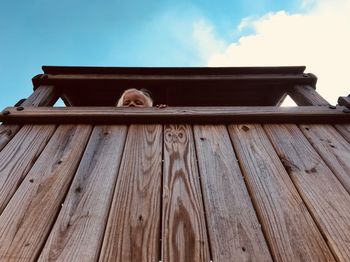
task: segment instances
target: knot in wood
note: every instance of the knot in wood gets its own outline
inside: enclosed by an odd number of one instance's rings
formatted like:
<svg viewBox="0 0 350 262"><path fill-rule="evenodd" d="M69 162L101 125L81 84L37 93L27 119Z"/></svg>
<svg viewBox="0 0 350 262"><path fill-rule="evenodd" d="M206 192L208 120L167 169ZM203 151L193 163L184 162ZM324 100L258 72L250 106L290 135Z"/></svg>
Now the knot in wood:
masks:
<svg viewBox="0 0 350 262"><path fill-rule="evenodd" d="M244 124L241 128L242 130L246 132L249 131L249 127L245 125Z"/></svg>

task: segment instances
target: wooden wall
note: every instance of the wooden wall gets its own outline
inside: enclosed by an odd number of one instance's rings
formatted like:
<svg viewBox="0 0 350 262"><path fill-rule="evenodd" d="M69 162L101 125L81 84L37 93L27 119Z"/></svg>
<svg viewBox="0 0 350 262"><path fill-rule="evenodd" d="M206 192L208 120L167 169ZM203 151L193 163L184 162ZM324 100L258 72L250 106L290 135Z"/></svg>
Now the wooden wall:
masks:
<svg viewBox="0 0 350 262"><path fill-rule="evenodd" d="M204 125L71 125L24 125L2 149L0 155L0 261L46 261L50 260L73 261L295 261L350 261L350 142L331 125L311 124L241 124ZM339 129L350 130L348 125L338 125Z"/></svg>
<svg viewBox="0 0 350 262"><path fill-rule="evenodd" d="M45 75L34 78L35 92L21 104L4 110L0 114L0 154L0 261L229 261L350 261L350 109L346 108L349 98L344 98L337 107L332 106L314 91L315 76L303 74L304 68L273 68L274 77L266 76L272 68L163 69L77 68L44 68ZM84 75L72 77L75 82L82 80L96 85L102 81L111 84L109 91L113 92L113 81L126 81L131 85L136 78L131 73L144 76L137 81L159 81L162 76L152 77L159 71L178 82L198 79L194 72L201 72L200 83L210 82L214 86L225 79L225 74L248 74L248 76L232 76L229 80L236 83L256 81L260 89L256 89L262 100L249 104L249 95L241 108L234 105L213 107L169 108L159 111L154 108L130 110L111 107L81 107L51 108L71 79L68 73ZM268 88L261 89L260 82L273 83L282 81L275 98L263 107L257 107L267 96ZM279 105L288 92L299 107L284 109L270 105ZM77 105L83 92L72 89L72 101L78 101L67 105ZM112 105L116 97L101 94L101 99L107 97ZM114 75L107 80L105 74ZM294 76L284 76L285 71ZM160 84L155 90L162 91Z"/></svg>

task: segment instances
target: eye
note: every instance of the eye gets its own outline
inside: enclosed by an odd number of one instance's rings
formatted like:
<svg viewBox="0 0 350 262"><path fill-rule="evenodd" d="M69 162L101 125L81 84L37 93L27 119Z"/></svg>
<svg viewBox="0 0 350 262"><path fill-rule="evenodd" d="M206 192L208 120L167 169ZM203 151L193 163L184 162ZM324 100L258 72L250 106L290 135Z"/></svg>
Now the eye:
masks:
<svg viewBox="0 0 350 262"><path fill-rule="evenodd" d="M138 100L137 100L134 102L138 105L142 105L144 103L142 101Z"/></svg>
<svg viewBox="0 0 350 262"><path fill-rule="evenodd" d="M131 101L127 100L123 102L123 105L127 105L131 103L129 102Z"/></svg>

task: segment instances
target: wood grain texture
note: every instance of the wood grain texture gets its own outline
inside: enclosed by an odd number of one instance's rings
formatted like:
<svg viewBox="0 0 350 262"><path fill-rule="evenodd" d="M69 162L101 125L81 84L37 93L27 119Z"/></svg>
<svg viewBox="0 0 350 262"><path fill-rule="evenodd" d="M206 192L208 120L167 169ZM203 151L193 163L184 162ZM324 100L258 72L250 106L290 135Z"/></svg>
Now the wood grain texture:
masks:
<svg viewBox="0 0 350 262"><path fill-rule="evenodd" d="M350 144L330 125L301 125L300 128L304 134L328 166L350 194Z"/></svg>
<svg viewBox="0 0 350 262"><path fill-rule="evenodd" d="M317 92L312 86L308 85L297 85L290 89L288 93L297 105L302 106L312 106L310 105L317 106L328 106L329 104L322 96L317 93Z"/></svg>
<svg viewBox="0 0 350 262"><path fill-rule="evenodd" d="M53 105L57 100L58 99L58 95L56 91L53 86L40 86L20 105L23 107L27 107L48 106ZM20 129L22 127L19 125L7 125L4 124L0 125L0 152L4 147Z"/></svg>
<svg viewBox="0 0 350 262"><path fill-rule="evenodd" d="M350 124L343 124L345 125L336 124L335 127L340 134L346 139L349 144L350 142Z"/></svg>
<svg viewBox="0 0 350 262"><path fill-rule="evenodd" d="M45 106L54 105L58 98L59 94L58 90L56 90L54 86L50 85L42 85L35 89L35 91L20 105L23 107L34 107Z"/></svg>
<svg viewBox="0 0 350 262"><path fill-rule="evenodd" d="M334 261L333 257L316 225L297 191L294 186L263 129L260 125L250 125L229 125L229 132L237 154L245 179L260 221L263 227L264 233L275 261Z"/></svg>
<svg viewBox="0 0 350 262"><path fill-rule="evenodd" d="M297 93L299 94L295 101L299 106L317 106L319 105L326 106L330 104L314 90L310 87L301 86L297 86L292 90L295 90L291 93ZM350 142L350 125L348 124L340 125L342 124L336 124L335 127L342 136L346 139L349 144Z"/></svg>
<svg viewBox="0 0 350 262"><path fill-rule="evenodd" d="M168 107L163 109L151 108L95 107L30 107L20 111L15 108L5 108L11 113L7 115L0 114L0 120L10 123L28 123L32 124L45 123L87 123L92 124L101 123L105 124L130 123L184 123L188 122L193 123L240 123L244 122L259 123L350 123L350 114L344 113L342 106L332 110L327 106L313 107L309 106L301 107L275 107L271 106L257 107L234 107Z"/></svg>
<svg viewBox="0 0 350 262"><path fill-rule="evenodd" d="M62 208L48 239L39 259L41 261L97 261L102 243L105 227L107 220L123 149L127 130L127 126L96 126L93 131L85 152L68 193Z"/></svg>
<svg viewBox="0 0 350 262"><path fill-rule="evenodd" d="M10 124L1 124L0 127L0 151L4 148L9 141L13 138L15 134L19 131L21 127L20 125Z"/></svg>
<svg viewBox="0 0 350 262"><path fill-rule="evenodd" d="M130 125L128 133L125 148L115 189L113 199L100 256L100 261L159 261L160 233L161 195L162 153L162 126L158 125Z"/></svg>
<svg viewBox="0 0 350 262"><path fill-rule="evenodd" d="M319 227L333 253L338 261L350 261L350 196L322 159L308 141L296 125L265 125L265 129L285 167L299 192ZM310 137L312 132L317 132L315 127L315 131L311 131L312 127L308 131Z"/></svg>
<svg viewBox="0 0 350 262"><path fill-rule="evenodd" d="M194 132L200 173L207 219L213 261L230 261L234 258L235 261L272 261L271 256L247 190L225 125L218 126L194 126Z"/></svg>
<svg viewBox="0 0 350 262"><path fill-rule="evenodd" d="M162 261L209 261L209 247L207 238L206 225L198 170L192 131L191 126L187 125L166 125L164 133L164 157L163 198L162 237Z"/></svg>
<svg viewBox="0 0 350 262"><path fill-rule="evenodd" d="M4 210L0 217L0 260L29 261L35 261L40 250L53 223L73 177L90 134L91 130L91 126L85 126L81 125L71 126L68 125L64 126L59 126L42 153Z"/></svg>
<svg viewBox="0 0 350 262"><path fill-rule="evenodd" d="M0 215L25 176L32 166L52 135L55 129L54 125L44 125L33 126L27 125L22 128L0 153Z"/></svg>

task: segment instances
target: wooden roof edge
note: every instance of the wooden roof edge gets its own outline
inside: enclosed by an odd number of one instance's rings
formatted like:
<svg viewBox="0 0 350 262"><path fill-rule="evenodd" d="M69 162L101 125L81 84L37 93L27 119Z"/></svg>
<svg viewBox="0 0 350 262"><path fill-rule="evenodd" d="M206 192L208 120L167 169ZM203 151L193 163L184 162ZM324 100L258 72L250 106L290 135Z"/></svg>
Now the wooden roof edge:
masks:
<svg viewBox="0 0 350 262"><path fill-rule="evenodd" d="M140 74L144 75L153 74L169 74L173 75L200 74L206 75L215 74L227 75L234 74L303 74L306 68L305 66L277 66L243 67L108 67L86 66L49 66L43 65L42 69L45 74Z"/></svg>
<svg viewBox="0 0 350 262"><path fill-rule="evenodd" d="M191 74L184 75L172 74L155 74L157 75L145 74L134 75L128 74L41 74L37 75L32 79L34 90L41 85L60 85L64 82L64 85L74 81L82 81L95 82L96 85L100 86L102 82L121 81L127 82L134 81L140 82L148 81L146 82L171 81L188 81L205 82L210 81L215 84L218 80L233 83L233 82L248 83L264 84L269 83L279 84L284 88L286 88L286 84L290 85L308 85L315 89L316 87L317 77L311 73L291 74L264 73L254 74L253 73L247 74L221 74L217 75L211 74L199 74Z"/></svg>

